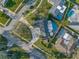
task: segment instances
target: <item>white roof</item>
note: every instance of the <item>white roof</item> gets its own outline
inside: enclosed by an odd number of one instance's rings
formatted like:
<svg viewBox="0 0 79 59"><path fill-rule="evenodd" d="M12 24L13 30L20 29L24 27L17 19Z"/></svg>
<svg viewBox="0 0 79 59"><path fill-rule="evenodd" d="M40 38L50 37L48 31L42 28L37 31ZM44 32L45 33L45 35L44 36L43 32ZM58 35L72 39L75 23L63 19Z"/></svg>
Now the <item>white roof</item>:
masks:
<svg viewBox="0 0 79 59"><path fill-rule="evenodd" d="M48 21L48 27L50 33L53 29L52 24L52 22L51 21Z"/></svg>
<svg viewBox="0 0 79 59"><path fill-rule="evenodd" d="M52 25L52 21L48 21L48 29L51 37L52 35L53 37L53 31L52 33L53 28Z"/></svg>
<svg viewBox="0 0 79 59"><path fill-rule="evenodd" d="M66 6L63 5L63 9L59 11L62 13L64 13L65 9L66 11Z"/></svg>
<svg viewBox="0 0 79 59"><path fill-rule="evenodd" d="M61 10L61 6L57 6L57 9Z"/></svg>
<svg viewBox="0 0 79 59"><path fill-rule="evenodd" d="M57 6L57 8L61 13L65 13L64 12L66 8L66 6L62 5L64 6L59 6L61 5Z"/></svg>
<svg viewBox="0 0 79 59"><path fill-rule="evenodd" d="M69 35L70 34L66 33L65 34L63 37L64 39L68 39Z"/></svg>

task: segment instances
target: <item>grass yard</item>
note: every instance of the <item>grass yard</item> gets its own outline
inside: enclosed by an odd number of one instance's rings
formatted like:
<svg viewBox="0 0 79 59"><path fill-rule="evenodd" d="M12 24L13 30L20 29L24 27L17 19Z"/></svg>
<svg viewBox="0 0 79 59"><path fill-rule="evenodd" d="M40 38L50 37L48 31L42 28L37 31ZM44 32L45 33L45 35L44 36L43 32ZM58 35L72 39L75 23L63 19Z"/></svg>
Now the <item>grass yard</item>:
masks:
<svg viewBox="0 0 79 59"><path fill-rule="evenodd" d="M13 31L15 34L16 35L23 39L24 40L28 42L32 39L32 35L30 30L27 26L27 25L20 22L20 24L19 22L17 27L16 25L16 27Z"/></svg>
<svg viewBox="0 0 79 59"><path fill-rule="evenodd" d="M7 4L6 2L4 6L5 7L11 10L11 11L15 11L20 4L23 0L8 0Z"/></svg>
<svg viewBox="0 0 79 59"><path fill-rule="evenodd" d="M41 39L40 39L34 44L41 49L42 50L43 50L51 56L52 56L53 51L56 51L56 49L52 47L53 48L48 48L48 43L44 41ZM50 58L50 57L49 56L49 58Z"/></svg>
<svg viewBox="0 0 79 59"><path fill-rule="evenodd" d="M75 0L77 1L75 2L79 4L79 0Z"/></svg>
<svg viewBox="0 0 79 59"><path fill-rule="evenodd" d="M40 48L46 52L50 54L53 52L51 51L56 51L56 49L54 48L48 48L48 43L44 41L41 39L39 39L35 44L36 46Z"/></svg>
<svg viewBox="0 0 79 59"><path fill-rule="evenodd" d="M43 1L37 10L33 13L27 17L27 14L25 17L27 21L31 24L34 22L32 21L35 21L39 16L43 17L47 17L49 9L53 6L50 4L49 4L47 0L43 0ZM38 5L37 4L37 6L38 6Z"/></svg>
<svg viewBox="0 0 79 59"><path fill-rule="evenodd" d="M0 25L5 25L8 20L10 19L9 16L8 16L2 12L0 10Z"/></svg>
<svg viewBox="0 0 79 59"><path fill-rule="evenodd" d="M46 41L45 41L41 39L39 39L35 44L37 47L44 51L45 51L46 55L47 53L47 58L50 59L68 59L66 56L55 49L54 44L51 49L50 47L49 49L48 44Z"/></svg>

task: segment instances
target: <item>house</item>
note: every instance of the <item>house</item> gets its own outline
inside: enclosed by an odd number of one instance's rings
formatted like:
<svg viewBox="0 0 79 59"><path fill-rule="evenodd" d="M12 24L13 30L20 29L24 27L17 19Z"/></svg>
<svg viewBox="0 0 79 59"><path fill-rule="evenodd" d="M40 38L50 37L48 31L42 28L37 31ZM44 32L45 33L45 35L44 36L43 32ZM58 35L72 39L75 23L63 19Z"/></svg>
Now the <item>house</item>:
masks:
<svg viewBox="0 0 79 59"><path fill-rule="evenodd" d="M57 8L61 13L65 13L64 12L66 8L66 6L62 5L63 6L58 5L60 6L57 6Z"/></svg>
<svg viewBox="0 0 79 59"><path fill-rule="evenodd" d="M65 31L64 35L59 37L55 44L56 49L60 52L66 55L70 55L71 54L75 51L76 43L76 38L74 38L71 34L66 31Z"/></svg>
<svg viewBox="0 0 79 59"><path fill-rule="evenodd" d="M68 20L70 23L68 26L75 30L79 31L79 6L77 5L76 5L69 11L68 16Z"/></svg>
<svg viewBox="0 0 79 59"><path fill-rule="evenodd" d="M60 21L61 21L65 11L67 7L65 5L65 0L61 0L57 1L56 3L56 0L51 0L54 1L55 1L54 4L55 2L54 6L50 9L49 13L50 13L56 18Z"/></svg>
<svg viewBox="0 0 79 59"><path fill-rule="evenodd" d="M52 21L49 20L48 23L48 28L50 36L53 36L54 32L53 34L53 30Z"/></svg>
<svg viewBox="0 0 79 59"><path fill-rule="evenodd" d="M38 27L40 28L41 36L42 36L46 39L49 39L50 37L54 37L53 36L56 32L58 30L58 26L57 25L54 21L48 20L37 20L37 22L36 20L34 24L36 24L33 26Z"/></svg>
<svg viewBox="0 0 79 59"><path fill-rule="evenodd" d="M71 23L74 22L79 22L79 6L77 5L76 5L69 11L68 16L69 16L68 19Z"/></svg>

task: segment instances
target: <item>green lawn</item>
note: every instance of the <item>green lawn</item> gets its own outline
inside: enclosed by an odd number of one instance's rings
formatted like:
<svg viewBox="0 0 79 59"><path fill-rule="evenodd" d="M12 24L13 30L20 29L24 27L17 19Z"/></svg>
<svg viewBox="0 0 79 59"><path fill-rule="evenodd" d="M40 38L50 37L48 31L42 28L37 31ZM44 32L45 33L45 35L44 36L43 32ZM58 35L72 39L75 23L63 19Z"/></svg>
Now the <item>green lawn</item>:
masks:
<svg viewBox="0 0 79 59"><path fill-rule="evenodd" d="M8 8L12 11L15 11L16 9L20 4L23 0L8 0L8 2L3 6L7 8Z"/></svg>
<svg viewBox="0 0 79 59"><path fill-rule="evenodd" d="M75 2L79 4L79 0L75 0L77 1Z"/></svg>
<svg viewBox="0 0 79 59"><path fill-rule="evenodd" d="M2 12L0 10L0 22L2 25L6 25L4 24L9 20L9 16L8 16Z"/></svg>
<svg viewBox="0 0 79 59"><path fill-rule="evenodd" d="M23 24L23 23L18 23L18 26L13 31L16 33L15 35L20 36L20 38L23 38L23 40L27 41L27 42L30 41L32 39L32 35L30 30L26 24ZM18 34L18 35L17 34Z"/></svg>
<svg viewBox="0 0 79 59"><path fill-rule="evenodd" d="M52 55L53 51L57 51L56 50L54 47L50 48L48 48L48 43L44 41L41 39L39 39L35 44L36 46L43 50L50 55Z"/></svg>
<svg viewBox="0 0 79 59"><path fill-rule="evenodd" d="M37 10L33 13L27 17L26 18L27 14L25 17L27 21L31 24L37 19L38 19L39 16L43 17L47 17L49 9L53 6L50 4L49 4L47 0L43 0L43 1ZM38 1L37 3L39 3ZM36 6L38 6L37 4Z"/></svg>
<svg viewBox="0 0 79 59"><path fill-rule="evenodd" d="M41 50L45 51L46 54L47 54L47 57L48 59L68 59L66 56L55 49L54 45L52 46L52 48L48 48L48 43L45 41L41 39L40 39L35 43L36 46L39 47ZM48 53L48 54L47 53Z"/></svg>

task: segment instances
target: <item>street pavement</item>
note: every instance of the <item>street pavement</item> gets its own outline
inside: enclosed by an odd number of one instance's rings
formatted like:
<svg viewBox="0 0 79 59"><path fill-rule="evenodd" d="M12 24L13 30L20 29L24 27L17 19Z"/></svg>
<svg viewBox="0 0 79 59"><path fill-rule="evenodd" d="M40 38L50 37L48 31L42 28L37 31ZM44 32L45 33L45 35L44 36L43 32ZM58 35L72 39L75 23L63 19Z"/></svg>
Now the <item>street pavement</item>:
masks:
<svg viewBox="0 0 79 59"><path fill-rule="evenodd" d="M0 5L0 10L9 16L10 18L12 18L12 20L9 25L4 27L4 28L0 27L0 34L2 34L8 40L8 44L7 45L8 47L12 47L13 46L13 44L15 44L21 47L21 48L24 49L26 52L31 52L32 50L34 48L32 47L33 43L35 43L38 40L39 37L37 36L37 31L34 30L34 28L27 21L24 21L25 19L23 18L23 13L25 13L27 9L28 10L29 9L30 5L27 5L26 3L18 13L16 14L10 11L9 9L5 8L4 7ZM23 23L26 23L26 25L29 25L29 28L31 29L32 35L33 37L31 42L27 44L26 42L23 42L23 41L22 42L20 38L16 37L16 36L12 35L8 32L11 30L16 26L17 22L22 21ZM43 0L40 1L40 4L37 7L38 8L41 4ZM32 13L35 12L37 9L34 9L34 11L30 13ZM23 20L21 20L22 18ZM33 3L35 4L34 2ZM34 56L33 57L35 58ZM33 4L32 4L33 5ZM34 54L33 54L34 55Z"/></svg>

